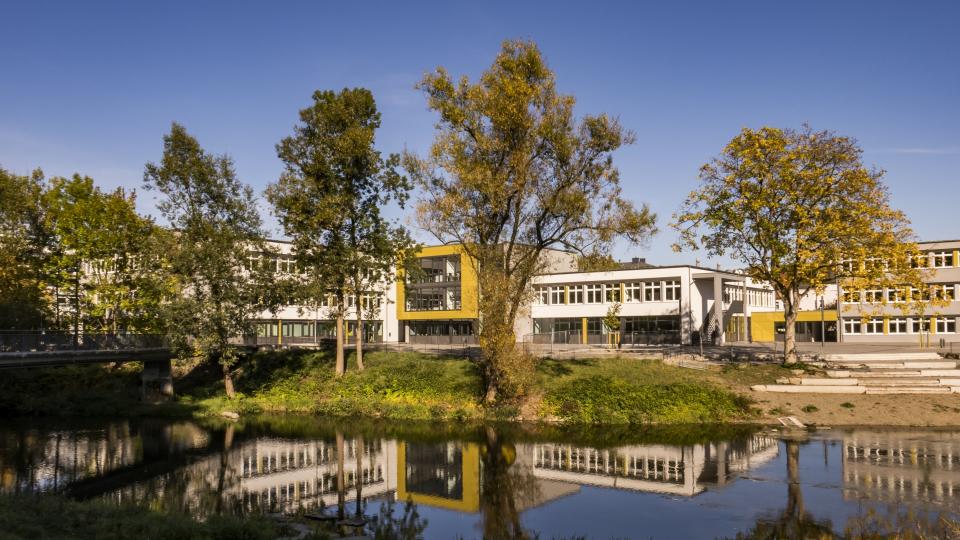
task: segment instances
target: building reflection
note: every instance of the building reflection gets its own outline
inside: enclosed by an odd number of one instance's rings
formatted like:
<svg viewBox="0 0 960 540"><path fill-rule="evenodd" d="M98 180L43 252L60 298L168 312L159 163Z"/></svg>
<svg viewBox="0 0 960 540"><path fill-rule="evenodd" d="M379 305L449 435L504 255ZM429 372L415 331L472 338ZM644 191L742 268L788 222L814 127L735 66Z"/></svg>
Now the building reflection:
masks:
<svg viewBox="0 0 960 540"><path fill-rule="evenodd" d="M844 497L849 500L862 499L898 503L918 503L953 511L960 505L960 434L947 432L911 431L854 431L844 436L843 445L843 474Z"/></svg>
<svg viewBox="0 0 960 540"><path fill-rule="evenodd" d="M595 449L568 445L542 444L532 445L534 475L538 478L557 480L583 485L685 496L694 496L712 486L721 486L732 480L736 474L742 473L774 459L779 453L778 439L764 435L755 435L746 439L684 446L650 445L634 445L605 449Z"/></svg>

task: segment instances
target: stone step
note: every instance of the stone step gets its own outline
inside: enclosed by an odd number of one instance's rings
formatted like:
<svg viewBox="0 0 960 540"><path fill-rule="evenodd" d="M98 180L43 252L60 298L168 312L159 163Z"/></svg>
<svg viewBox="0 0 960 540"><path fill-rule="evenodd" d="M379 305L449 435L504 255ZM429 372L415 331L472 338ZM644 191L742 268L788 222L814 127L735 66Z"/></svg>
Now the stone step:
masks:
<svg viewBox="0 0 960 540"><path fill-rule="evenodd" d="M960 378L960 369L925 369L921 371L921 375L925 376L948 377L956 377Z"/></svg>
<svg viewBox="0 0 960 540"><path fill-rule="evenodd" d="M940 378L939 381L942 386L960 387L960 378Z"/></svg>
<svg viewBox="0 0 960 540"><path fill-rule="evenodd" d="M822 385L833 386L854 385L858 384L858 379L852 378L802 378L797 381L800 385ZM797 384L792 379L791 384Z"/></svg>
<svg viewBox="0 0 960 540"><path fill-rule="evenodd" d="M865 394L948 394L952 392L951 387L935 386L907 386L885 387L870 386L865 388Z"/></svg>
<svg viewBox="0 0 960 540"><path fill-rule="evenodd" d="M831 363L827 366L833 370L852 369L949 369L953 369L957 368L957 361L920 361L898 362L882 362L884 363L872 362L842 363Z"/></svg>
<svg viewBox="0 0 960 540"><path fill-rule="evenodd" d="M823 393L846 394L862 394L866 392L867 388L863 386L853 385L829 386L831 385L754 385L750 389L760 392L802 393Z"/></svg>
<svg viewBox="0 0 960 540"><path fill-rule="evenodd" d="M827 371L827 376L838 378L862 378L866 377L877 378L901 378L918 377L923 376L923 370L885 369L883 370L853 370Z"/></svg>
<svg viewBox="0 0 960 540"><path fill-rule="evenodd" d="M939 378L859 378L859 385L870 387L878 386L889 387L894 387L898 386L905 387L921 386L928 387L936 387L941 385Z"/></svg>
<svg viewBox="0 0 960 540"><path fill-rule="evenodd" d="M913 352L909 353L905 352L894 353L848 353L828 354L823 357L827 361L893 361L916 360L937 360L941 358L939 354L935 352Z"/></svg>

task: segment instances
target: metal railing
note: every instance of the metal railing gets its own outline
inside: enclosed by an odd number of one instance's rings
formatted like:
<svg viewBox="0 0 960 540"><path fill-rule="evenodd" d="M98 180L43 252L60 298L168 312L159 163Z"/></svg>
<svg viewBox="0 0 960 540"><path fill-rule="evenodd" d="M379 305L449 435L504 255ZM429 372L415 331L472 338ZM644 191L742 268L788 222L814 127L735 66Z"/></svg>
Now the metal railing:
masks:
<svg viewBox="0 0 960 540"><path fill-rule="evenodd" d="M111 350L126 350L156 348L164 348L168 346L168 342L165 336L157 334L100 333L96 334L87 333L76 335L70 332L30 331L15 331L11 332L0 332L0 352L78 351Z"/></svg>

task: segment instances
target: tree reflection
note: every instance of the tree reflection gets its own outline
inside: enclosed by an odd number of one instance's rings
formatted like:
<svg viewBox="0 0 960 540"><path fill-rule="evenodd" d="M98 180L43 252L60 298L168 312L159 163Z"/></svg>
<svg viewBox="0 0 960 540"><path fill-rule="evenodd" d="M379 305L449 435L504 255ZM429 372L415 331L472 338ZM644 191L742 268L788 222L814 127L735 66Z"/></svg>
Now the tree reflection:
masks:
<svg viewBox="0 0 960 540"><path fill-rule="evenodd" d="M774 518L761 518L757 520L753 528L747 533L738 533L737 538L745 540L750 539L791 539L795 538L812 539L827 539L835 537L831 522L827 520L818 520L805 511L803 495L801 487L799 469L799 457L800 443L795 440L786 440L787 460L787 503L783 511Z"/></svg>
<svg viewBox="0 0 960 540"><path fill-rule="evenodd" d="M484 431L484 441L481 450L482 476L480 500L483 534L483 538L505 538L526 539L534 537L522 528L520 521L521 506L526 506L538 497L538 489L534 476L529 468L513 467L516 456L516 449L512 444L503 441L497 429L488 425Z"/></svg>

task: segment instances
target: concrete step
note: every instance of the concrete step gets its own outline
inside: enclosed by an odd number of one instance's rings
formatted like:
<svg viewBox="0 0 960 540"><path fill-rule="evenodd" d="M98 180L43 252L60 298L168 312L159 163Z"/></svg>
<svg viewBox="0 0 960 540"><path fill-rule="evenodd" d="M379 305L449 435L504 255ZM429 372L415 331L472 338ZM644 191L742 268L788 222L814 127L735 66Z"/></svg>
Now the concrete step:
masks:
<svg viewBox="0 0 960 540"><path fill-rule="evenodd" d="M941 385L939 378L859 378L859 385L870 387L903 387L926 386L935 387Z"/></svg>
<svg viewBox="0 0 960 540"><path fill-rule="evenodd" d="M960 387L960 378L940 378L939 381L942 386Z"/></svg>
<svg viewBox="0 0 960 540"><path fill-rule="evenodd" d="M828 354L823 357L827 361L893 361L916 360L937 360L941 358L939 354L935 352L893 352L891 353L848 353Z"/></svg>
<svg viewBox="0 0 960 540"><path fill-rule="evenodd" d="M871 386L869 387L864 387L866 394L947 394L952 393L951 387L935 386L907 386L885 387Z"/></svg>
<svg viewBox="0 0 960 540"><path fill-rule="evenodd" d="M920 361L898 362L868 362L846 363L829 363L827 367L833 370L854 369L953 369L957 368L957 361Z"/></svg>
<svg viewBox="0 0 960 540"><path fill-rule="evenodd" d="M854 385L858 384L858 379L852 378L802 378L797 381L791 380L791 384L810 385L816 386L818 385L835 386Z"/></svg>
<svg viewBox="0 0 960 540"><path fill-rule="evenodd" d="M921 371L921 375L926 376L949 377L955 377L960 378L960 369L925 369Z"/></svg>
<svg viewBox="0 0 960 540"><path fill-rule="evenodd" d="M874 378L901 378L918 377L923 376L923 370L886 369L881 370L845 370L834 373L841 373L840 377L859 378L869 377ZM827 370L827 375L833 377L832 372Z"/></svg>
<svg viewBox="0 0 960 540"><path fill-rule="evenodd" d="M750 388L755 391L762 392L799 393L823 393L846 394L861 394L866 393L867 388L863 386L853 385L829 386L831 385L755 385Z"/></svg>

